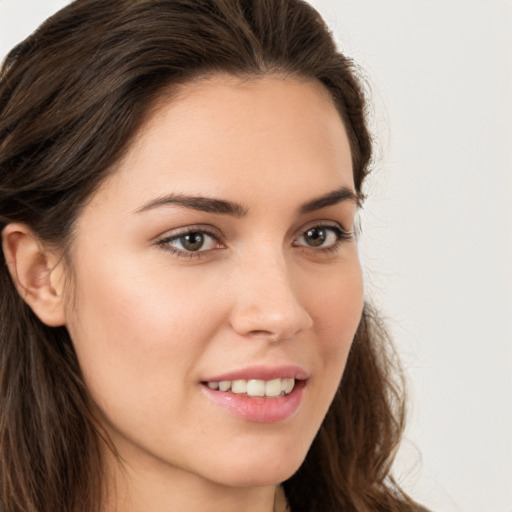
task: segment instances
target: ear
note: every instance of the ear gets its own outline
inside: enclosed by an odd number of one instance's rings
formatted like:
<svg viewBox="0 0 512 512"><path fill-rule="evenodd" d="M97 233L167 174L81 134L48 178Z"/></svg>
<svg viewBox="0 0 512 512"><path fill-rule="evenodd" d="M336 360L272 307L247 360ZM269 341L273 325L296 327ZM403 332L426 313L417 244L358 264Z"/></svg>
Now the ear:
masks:
<svg viewBox="0 0 512 512"><path fill-rule="evenodd" d="M42 322L51 327L63 326L66 320L63 295L64 281L63 265L59 257L55 252L44 249L43 245L27 225L19 223L11 223L6 226L2 233L2 245L8 268L19 293L25 301Z"/></svg>

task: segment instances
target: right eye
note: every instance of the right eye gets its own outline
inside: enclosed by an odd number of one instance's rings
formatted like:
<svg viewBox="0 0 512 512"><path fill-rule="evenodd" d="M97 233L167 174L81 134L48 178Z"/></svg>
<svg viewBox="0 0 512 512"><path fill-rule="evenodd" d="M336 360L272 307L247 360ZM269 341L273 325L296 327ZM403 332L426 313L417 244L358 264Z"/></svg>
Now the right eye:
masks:
<svg viewBox="0 0 512 512"><path fill-rule="evenodd" d="M170 236L168 236L158 241L158 245L178 256L189 257L195 256L198 257L201 253L223 247L216 235L203 229L192 229Z"/></svg>

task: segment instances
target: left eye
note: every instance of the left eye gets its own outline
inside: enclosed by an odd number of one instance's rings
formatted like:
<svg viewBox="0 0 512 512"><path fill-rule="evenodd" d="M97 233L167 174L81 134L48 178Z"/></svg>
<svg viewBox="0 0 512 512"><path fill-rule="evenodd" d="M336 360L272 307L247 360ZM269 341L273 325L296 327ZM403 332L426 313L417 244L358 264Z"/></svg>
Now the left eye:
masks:
<svg viewBox="0 0 512 512"><path fill-rule="evenodd" d="M184 233L164 240L161 243L166 246L180 251L191 252L199 252L213 249L219 244L214 236L204 232L198 231Z"/></svg>
<svg viewBox="0 0 512 512"><path fill-rule="evenodd" d="M300 245L315 248L325 248L334 247L343 237L343 232L340 228L333 226L315 226L304 232L297 240L294 245Z"/></svg>

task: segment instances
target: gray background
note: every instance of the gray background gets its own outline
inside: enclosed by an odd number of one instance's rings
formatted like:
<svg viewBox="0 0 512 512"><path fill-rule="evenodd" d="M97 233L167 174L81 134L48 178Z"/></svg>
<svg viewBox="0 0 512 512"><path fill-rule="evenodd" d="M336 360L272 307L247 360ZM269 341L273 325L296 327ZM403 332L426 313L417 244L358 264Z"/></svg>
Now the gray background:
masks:
<svg viewBox="0 0 512 512"><path fill-rule="evenodd" d="M512 512L512 85L512 0L311 0L323 14L342 47L364 67L372 90L375 107L374 127L379 143L380 156L369 189L370 197L362 213L364 232L360 245L367 281L367 292L381 308L388 319L408 373L411 399L409 428L394 471L409 493L437 512ZM0 0L0 56L37 26L48 15L68 2L63 0Z"/></svg>

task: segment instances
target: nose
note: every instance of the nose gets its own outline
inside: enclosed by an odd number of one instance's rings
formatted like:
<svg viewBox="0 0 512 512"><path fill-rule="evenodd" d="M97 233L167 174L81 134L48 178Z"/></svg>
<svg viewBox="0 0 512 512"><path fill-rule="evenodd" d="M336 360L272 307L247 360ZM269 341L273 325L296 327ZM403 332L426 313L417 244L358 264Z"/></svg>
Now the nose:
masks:
<svg viewBox="0 0 512 512"><path fill-rule="evenodd" d="M274 342L280 341L295 337L312 326L313 322L307 309L300 299L299 292L304 292L287 265L283 255L269 257L261 257L237 268L232 276L233 294L235 302L231 312L230 323L235 332L242 336L252 338L258 338Z"/></svg>

